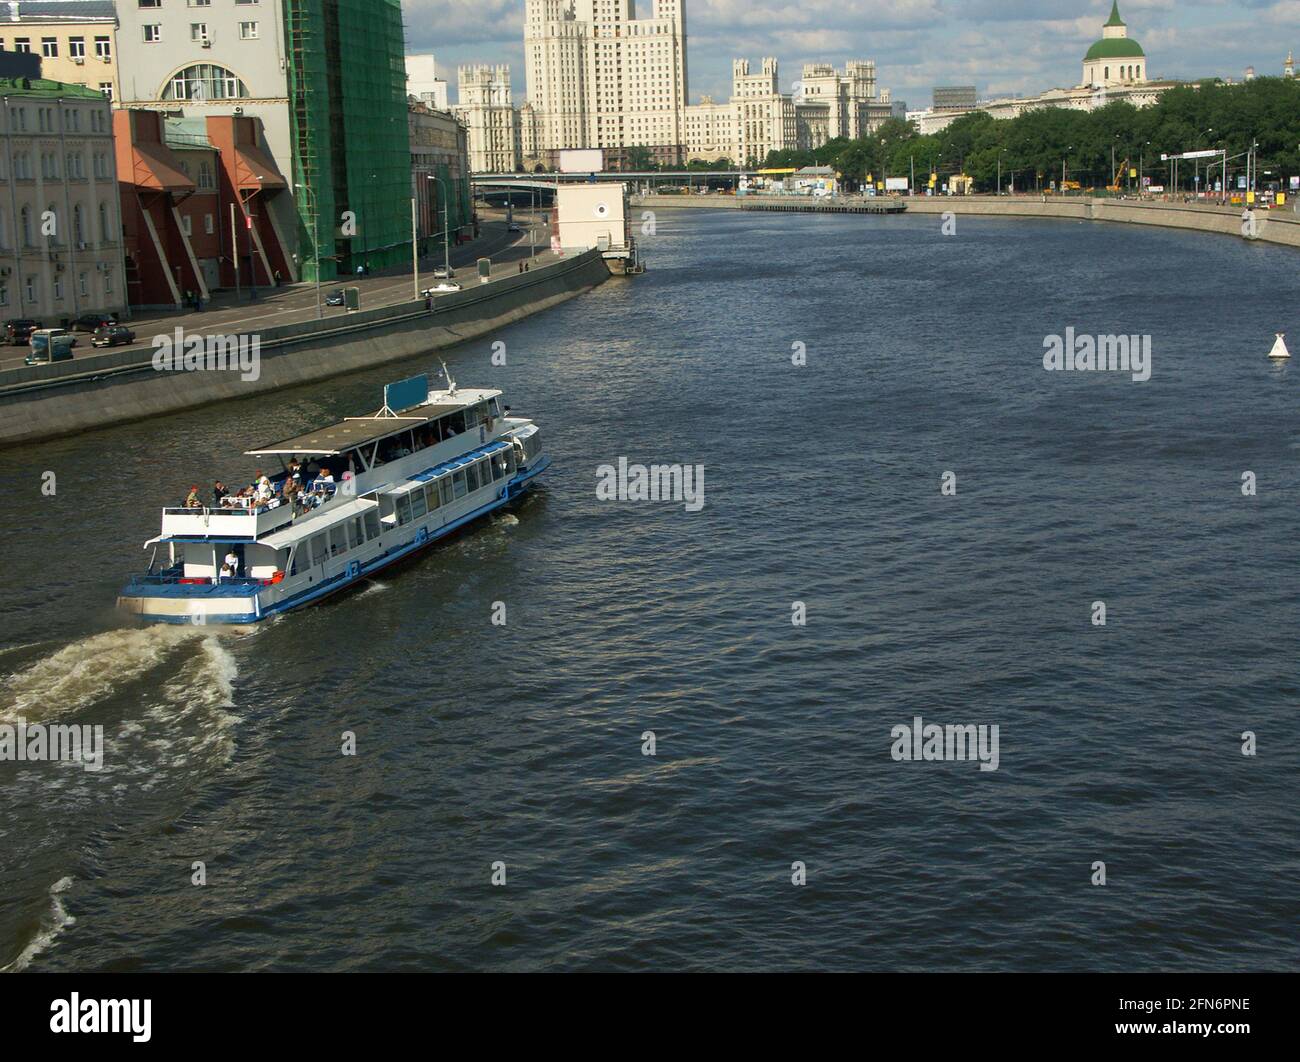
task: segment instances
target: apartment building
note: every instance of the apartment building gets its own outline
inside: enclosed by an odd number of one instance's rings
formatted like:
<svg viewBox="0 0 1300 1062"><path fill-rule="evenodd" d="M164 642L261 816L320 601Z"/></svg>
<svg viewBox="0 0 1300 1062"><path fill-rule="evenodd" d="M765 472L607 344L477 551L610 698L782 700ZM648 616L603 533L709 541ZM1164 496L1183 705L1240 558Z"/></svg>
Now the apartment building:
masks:
<svg viewBox="0 0 1300 1062"><path fill-rule="evenodd" d="M408 115L412 178L412 196L418 203L418 230L423 254L435 251L444 243L444 225L448 242L457 243L472 236L473 217L467 128L450 111L439 111L421 103L410 103Z"/></svg>
<svg viewBox="0 0 1300 1062"><path fill-rule="evenodd" d="M405 60L408 98L412 96L431 109L444 112L449 110L448 83L438 76L436 58L432 53L406 55Z"/></svg>
<svg viewBox="0 0 1300 1062"><path fill-rule="evenodd" d="M124 267L110 102L100 90L43 79L0 78L0 127L4 140L0 156L0 317L31 318L53 325L89 312L118 312L125 309Z"/></svg>
<svg viewBox="0 0 1300 1062"><path fill-rule="evenodd" d="M467 126L471 171L481 173L515 172L520 160L520 129L518 111L512 106L510 71L509 65L474 65L460 67L458 71L458 103L452 111Z"/></svg>
<svg viewBox="0 0 1300 1062"><path fill-rule="evenodd" d="M117 59L115 45L117 19L113 0L6 0L0 3L0 50L40 55L42 78L97 90L113 99L119 96Z"/></svg>
<svg viewBox="0 0 1300 1062"><path fill-rule="evenodd" d="M634 148L645 149L655 163L676 164L685 156L685 110L688 98L685 0L654 0L650 18L637 18L634 0L525 0L525 43L527 98L537 115L538 153L551 165L559 149L601 146L617 157Z"/></svg>

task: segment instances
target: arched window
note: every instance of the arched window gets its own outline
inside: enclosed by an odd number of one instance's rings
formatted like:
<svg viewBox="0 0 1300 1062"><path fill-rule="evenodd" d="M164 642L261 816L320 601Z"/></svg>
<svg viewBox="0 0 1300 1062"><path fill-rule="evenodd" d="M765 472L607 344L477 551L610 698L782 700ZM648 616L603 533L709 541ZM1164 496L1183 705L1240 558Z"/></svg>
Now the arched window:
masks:
<svg viewBox="0 0 1300 1062"><path fill-rule="evenodd" d="M111 242L110 229L110 223L107 205L103 202L101 202L98 209L99 213L99 222L102 242Z"/></svg>
<svg viewBox="0 0 1300 1062"><path fill-rule="evenodd" d="M178 71L164 87L161 98L167 100L193 100L197 101L218 99L245 98L249 95L246 86L234 73L223 67L212 64L197 64Z"/></svg>
<svg viewBox="0 0 1300 1062"><path fill-rule="evenodd" d="M1104 75L1105 79L1109 80L1109 68L1108 66L1104 68Z"/></svg>
<svg viewBox="0 0 1300 1062"><path fill-rule="evenodd" d="M30 207L25 205L21 208L20 215L20 225L22 242L25 247L29 247L33 246L32 220Z"/></svg>
<svg viewBox="0 0 1300 1062"><path fill-rule="evenodd" d="M78 203L74 206L73 213L74 241L79 244L86 242L84 227L84 217L82 205Z"/></svg>

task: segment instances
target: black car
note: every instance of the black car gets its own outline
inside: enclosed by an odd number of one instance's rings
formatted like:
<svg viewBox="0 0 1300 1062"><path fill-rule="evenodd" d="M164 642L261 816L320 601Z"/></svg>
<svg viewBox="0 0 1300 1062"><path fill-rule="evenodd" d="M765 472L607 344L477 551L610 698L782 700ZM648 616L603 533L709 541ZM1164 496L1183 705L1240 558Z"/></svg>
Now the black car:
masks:
<svg viewBox="0 0 1300 1062"><path fill-rule="evenodd" d="M105 327L111 327L117 324L117 318L111 314L103 313L93 313L79 316L72 322L71 330L76 331L93 333Z"/></svg>
<svg viewBox="0 0 1300 1062"><path fill-rule="evenodd" d="M121 325L113 324L97 328L92 336L91 343L93 347L112 347L120 344L129 345L135 341L135 334L128 328Z"/></svg>
<svg viewBox="0 0 1300 1062"><path fill-rule="evenodd" d="M345 305L345 298L343 290L336 290L328 294L325 298L325 305L333 307Z"/></svg>
<svg viewBox="0 0 1300 1062"><path fill-rule="evenodd" d="M3 340L7 345L25 346L29 344L31 333L41 327L40 322L29 319L12 319L5 322L3 329Z"/></svg>

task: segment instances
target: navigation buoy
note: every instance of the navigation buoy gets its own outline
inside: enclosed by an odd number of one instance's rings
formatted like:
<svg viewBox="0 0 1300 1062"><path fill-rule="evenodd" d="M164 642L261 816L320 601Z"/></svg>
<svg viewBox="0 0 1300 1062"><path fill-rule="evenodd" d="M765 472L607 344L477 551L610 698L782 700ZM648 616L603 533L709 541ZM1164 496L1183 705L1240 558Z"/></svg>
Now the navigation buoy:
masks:
<svg viewBox="0 0 1300 1062"><path fill-rule="evenodd" d="M1291 356L1284 341L1285 333L1277 333L1275 343L1268 356L1270 359L1289 359Z"/></svg>

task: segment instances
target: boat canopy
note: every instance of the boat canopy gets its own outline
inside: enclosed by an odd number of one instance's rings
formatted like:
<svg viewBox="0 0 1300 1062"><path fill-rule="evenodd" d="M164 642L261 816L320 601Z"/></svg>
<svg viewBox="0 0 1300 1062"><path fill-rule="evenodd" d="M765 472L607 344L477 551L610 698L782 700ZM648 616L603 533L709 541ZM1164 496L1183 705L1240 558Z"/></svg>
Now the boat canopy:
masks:
<svg viewBox="0 0 1300 1062"><path fill-rule="evenodd" d="M426 483L437 477L447 475L480 459L502 450L511 448L509 443L498 440L460 455L446 462L412 475L409 482L396 490L404 490L412 482Z"/></svg>
<svg viewBox="0 0 1300 1062"><path fill-rule="evenodd" d="M378 503L374 499L362 497L344 504L331 508L317 519L299 520L290 527L260 539L258 544L268 546L274 549L286 548L314 535L332 528L377 507Z"/></svg>
<svg viewBox="0 0 1300 1062"><path fill-rule="evenodd" d="M466 409L463 404L449 405L430 405L419 407L400 417L373 417L351 418L332 426L310 432L300 436L247 451L245 456L336 456L355 448L379 441L388 436L419 428L443 416Z"/></svg>

